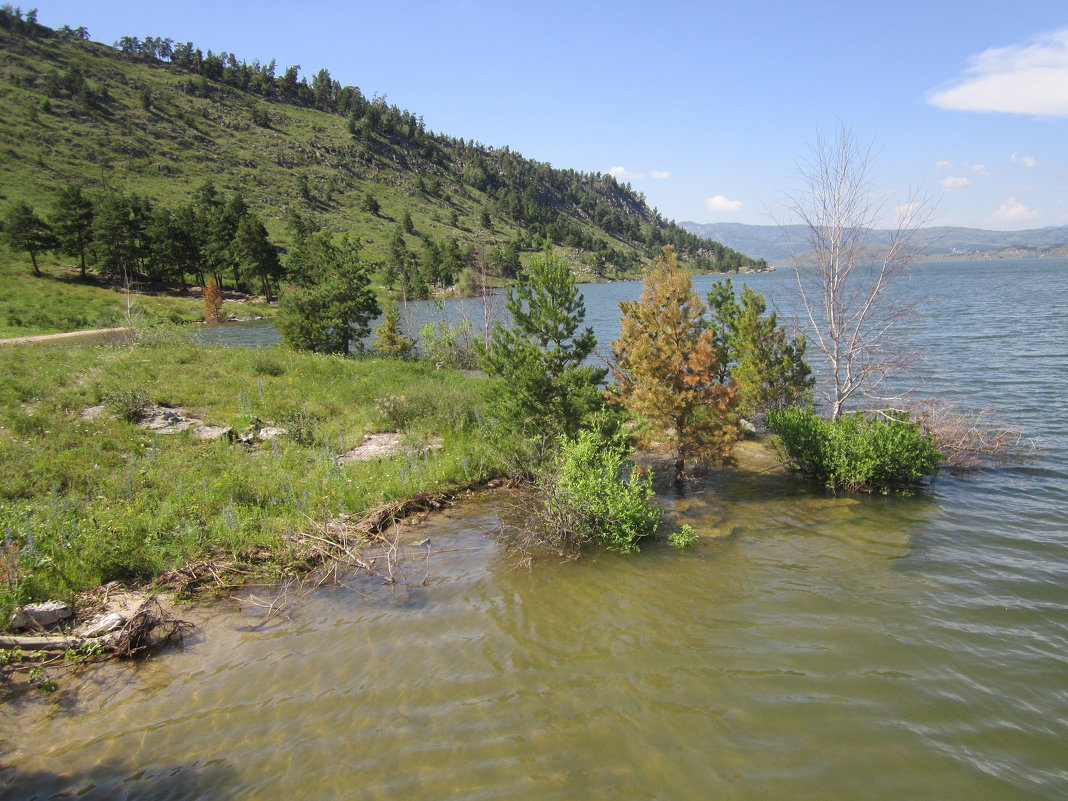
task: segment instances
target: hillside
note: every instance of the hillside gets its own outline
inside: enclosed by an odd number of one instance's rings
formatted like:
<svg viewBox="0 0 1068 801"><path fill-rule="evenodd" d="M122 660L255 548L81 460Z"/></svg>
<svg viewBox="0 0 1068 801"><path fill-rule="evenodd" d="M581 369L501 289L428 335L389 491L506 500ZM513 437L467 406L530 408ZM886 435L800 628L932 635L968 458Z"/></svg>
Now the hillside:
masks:
<svg viewBox="0 0 1068 801"><path fill-rule="evenodd" d="M1068 225L1018 231L1001 231L959 227L940 226L921 229L917 232L914 243L917 254L929 259L1057 257L1068 253ZM718 223L702 224L686 221L679 224L691 233L721 242L730 247L774 263L788 262L793 256L789 241L804 244L804 229L800 226L749 225L738 223ZM869 236L872 258L878 258L890 235L890 231L876 230Z"/></svg>
<svg viewBox="0 0 1068 801"><path fill-rule="evenodd" d="M301 224L360 237L363 257L385 274L418 267L426 252L452 252L462 267L477 269L493 283L503 282L547 239L566 250L584 280L632 277L663 244L673 244L682 261L697 271L733 271L761 266L743 254L693 235L649 208L642 197L609 175L556 169L509 150L429 131L419 116L336 83L323 68L308 82L292 67L275 76L275 64L246 63L233 54L215 54L163 39L126 37L114 47L89 41L83 28L52 30L5 10L0 15L0 206L26 201L44 218L63 188L77 185L96 198L117 194L144 198L154 207L174 210L196 201L209 181L220 198L241 194L240 202L262 221L272 244L284 252ZM459 270L452 270L438 288L457 279Z"/></svg>

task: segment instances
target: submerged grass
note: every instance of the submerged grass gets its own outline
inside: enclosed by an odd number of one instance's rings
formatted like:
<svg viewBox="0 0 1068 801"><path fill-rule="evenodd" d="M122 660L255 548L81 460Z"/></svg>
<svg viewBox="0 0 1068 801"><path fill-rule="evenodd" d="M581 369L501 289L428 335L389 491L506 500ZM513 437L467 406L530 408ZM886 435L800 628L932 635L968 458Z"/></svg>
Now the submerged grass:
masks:
<svg viewBox="0 0 1068 801"><path fill-rule="evenodd" d="M481 380L416 362L344 358L286 351L209 347L169 336L132 346L11 346L0 349L0 435L0 527L4 542L0 568L0 613L5 621L13 604L69 595L111 580L145 580L201 558L228 558L284 566L289 534L341 513L354 514L425 491L472 484L502 471L480 427ZM200 442L188 432L166 435L149 432L121 412L130 397L144 403L177 406L206 423L232 426L239 433L273 423L288 429L280 438L247 445L227 440ZM343 463L338 458L371 432L401 430L412 446L406 453L373 461ZM418 447L433 437L444 441L438 451ZM105 411L89 420L81 413L100 404Z"/></svg>

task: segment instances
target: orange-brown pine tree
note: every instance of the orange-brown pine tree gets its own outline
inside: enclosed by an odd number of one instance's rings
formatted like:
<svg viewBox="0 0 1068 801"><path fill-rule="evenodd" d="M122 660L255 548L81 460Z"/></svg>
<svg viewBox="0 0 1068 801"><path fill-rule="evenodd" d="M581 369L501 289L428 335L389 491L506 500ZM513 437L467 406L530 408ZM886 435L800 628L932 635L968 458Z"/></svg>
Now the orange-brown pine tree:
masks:
<svg viewBox="0 0 1068 801"><path fill-rule="evenodd" d="M208 279L205 284L203 294L204 316L205 322L210 323L218 323L221 319L221 313L223 302L222 294L217 283L214 279Z"/></svg>
<svg viewBox="0 0 1068 801"><path fill-rule="evenodd" d="M732 445L737 439L736 391L733 381L721 382L714 340L703 319L706 309L694 289L689 275L680 268L671 246L665 246L653 265L645 270L641 300L619 303L623 314L620 338L613 343L616 385L608 392L608 398L644 419L652 428L651 436L668 447L674 455L676 480L682 477L686 460L704 462L728 456Z"/></svg>

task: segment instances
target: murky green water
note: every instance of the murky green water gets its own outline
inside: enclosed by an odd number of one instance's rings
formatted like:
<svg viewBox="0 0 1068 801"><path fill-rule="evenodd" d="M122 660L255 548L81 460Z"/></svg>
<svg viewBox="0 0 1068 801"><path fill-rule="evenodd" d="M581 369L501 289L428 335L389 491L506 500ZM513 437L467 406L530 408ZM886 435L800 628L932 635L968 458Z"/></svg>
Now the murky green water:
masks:
<svg viewBox="0 0 1068 801"><path fill-rule="evenodd" d="M1056 799L1068 797L1068 462L1068 328L1064 262L1040 263L957 267L918 278L938 311L919 333L933 359L924 376L938 392L1007 410L1044 443L1034 464L941 479L929 491L911 498L833 498L775 473L761 453L746 455L744 469L712 473L703 492L663 497L672 521L692 523L703 539L688 552L656 545L631 558L599 553L575 563L514 571L488 536L505 496L492 495L451 512L420 531L437 550L426 587L389 588L363 582L322 590L268 626L256 628L259 613L215 609L182 650L143 665L112 668L48 706L5 708L0 797L321 799Z"/></svg>

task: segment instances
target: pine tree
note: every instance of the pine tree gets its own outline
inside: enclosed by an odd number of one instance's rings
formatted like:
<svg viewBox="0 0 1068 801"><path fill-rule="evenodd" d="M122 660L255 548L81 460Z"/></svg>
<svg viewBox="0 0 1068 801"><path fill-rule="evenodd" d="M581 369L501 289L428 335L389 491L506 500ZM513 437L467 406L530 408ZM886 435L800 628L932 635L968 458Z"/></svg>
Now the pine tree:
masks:
<svg viewBox="0 0 1068 801"><path fill-rule="evenodd" d="M264 296L269 303L272 299L271 280L281 276L281 268L276 249L270 242L264 225L255 215L245 214L239 222L232 245L232 251L237 263L259 278Z"/></svg>
<svg viewBox="0 0 1068 801"><path fill-rule="evenodd" d="M380 353L389 358L408 358L412 353L415 344L414 340L405 336L401 330L399 322L399 306L395 300L390 299L386 302L383 312L383 318L375 332L374 343L375 347Z"/></svg>
<svg viewBox="0 0 1068 801"><path fill-rule="evenodd" d="M21 201L13 204L4 215L0 232L7 244L13 251L29 253L35 275L41 275L37 259L38 253L49 250L55 246L56 241L48 224L38 216L27 203Z"/></svg>
<svg viewBox="0 0 1068 801"><path fill-rule="evenodd" d="M603 397L599 386L608 371L583 364L597 344L591 327L578 331L585 317L585 306L568 262L548 246L533 260L527 279L507 293L506 308L512 320L512 327L495 326L488 344L476 343L483 369L497 380L492 393L492 411L503 424L523 428L529 433L551 438L561 434L574 438L584 422L603 405Z"/></svg>
<svg viewBox="0 0 1068 801"><path fill-rule="evenodd" d="M714 336L722 375L728 371L737 383L740 413L752 421L770 410L801 404L810 396L813 383L810 366L804 361L806 341L803 335L790 339L784 326L778 326L775 312L767 313L765 298L744 284L739 302L735 298L732 282L729 278L714 284L708 296L711 315L710 325Z"/></svg>
<svg viewBox="0 0 1068 801"><path fill-rule="evenodd" d="M93 206L91 200L83 194L81 187L75 184L61 188L51 216L52 228L56 238L58 249L65 255L79 257L82 278L86 276L86 253L91 239L93 216Z"/></svg>
<svg viewBox="0 0 1068 801"><path fill-rule="evenodd" d="M737 416L734 411L736 390L733 382L722 383L713 335L705 325L703 304L692 286L690 276L680 268L671 245L667 245L644 275L641 300L619 303L623 314L620 338L613 343L616 367L613 373L617 383L609 392L609 397L643 419L652 429L652 437L668 446L673 454L676 479L681 479L687 460L703 462L728 456L731 444L738 438Z"/></svg>
<svg viewBox="0 0 1068 801"><path fill-rule="evenodd" d="M218 323L221 319L221 313L223 302L222 294L217 283L214 279L208 279L204 287L203 294L203 303L205 312L204 317L206 323Z"/></svg>
<svg viewBox="0 0 1068 801"><path fill-rule="evenodd" d="M336 246L327 232L311 233L291 255L289 267L290 274L300 277L301 285L290 289L282 296L276 321L284 343L291 347L323 353L349 354L352 341L359 343L369 332L369 321L378 315L379 309L374 293L370 288L369 269L359 256L359 240L344 240Z"/></svg>

